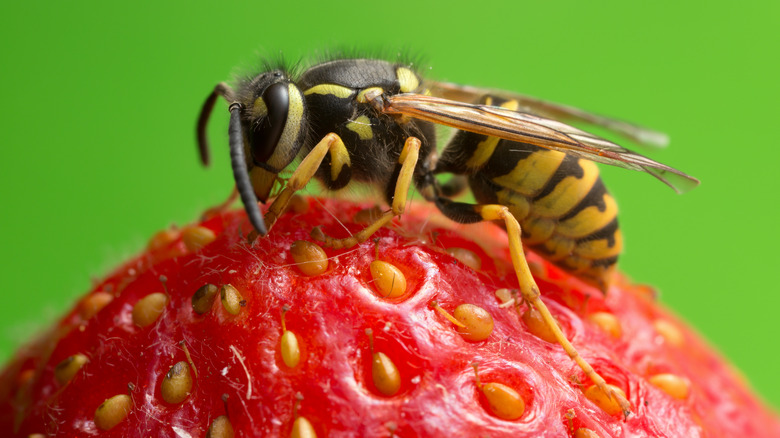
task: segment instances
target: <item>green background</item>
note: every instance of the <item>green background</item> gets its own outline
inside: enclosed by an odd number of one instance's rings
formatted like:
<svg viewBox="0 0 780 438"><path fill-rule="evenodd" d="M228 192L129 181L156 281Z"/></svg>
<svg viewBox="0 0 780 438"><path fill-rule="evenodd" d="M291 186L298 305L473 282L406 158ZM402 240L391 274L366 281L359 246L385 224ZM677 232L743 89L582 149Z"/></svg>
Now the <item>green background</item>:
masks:
<svg viewBox="0 0 780 438"><path fill-rule="evenodd" d="M252 69L262 53L294 59L327 47L383 48L391 52L409 50L426 58L433 78L518 91L643 123L671 134L671 147L650 156L701 178L702 186L681 197L647 175L611 168L603 170L605 180L620 203L626 250L620 266L636 281L656 285L664 300L737 364L761 395L775 406L780 406L780 381L777 377L778 343L778 199L778 30L780 3L655 1L650 4L627 2L450 2L445 8L426 2L273 2L247 2L82 2L78 7L61 1L22 6L22 2L3 2L0 11L2 49L0 179L2 191L0 234L4 306L0 306L0 359L58 315L97 278L141 248L152 233L173 223L185 223L226 196L232 185L224 136L227 114L221 101L211 128L214 157L210 170L201 169L196 157L193 127L200 105L216 82L230 78L237 65Z"/></svg>

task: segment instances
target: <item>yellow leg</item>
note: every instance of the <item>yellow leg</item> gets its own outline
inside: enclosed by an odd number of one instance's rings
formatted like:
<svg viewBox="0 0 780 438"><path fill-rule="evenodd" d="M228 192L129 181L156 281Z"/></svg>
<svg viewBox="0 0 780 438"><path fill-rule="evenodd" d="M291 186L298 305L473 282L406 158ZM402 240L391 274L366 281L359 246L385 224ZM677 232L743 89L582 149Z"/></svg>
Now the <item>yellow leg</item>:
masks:
<svg viewBox="0 0 780 438"><path fill-rule="evenodd" d="M630 414L630 403L623 396L609 388L604 380L592 367L589 363L582 358L567 338L545 304L541 299L539 290L533 278L526 260L521 241L521 229L517 220L504 205L481 205L475 207L484 220L502 220L506 227L512 260L523 298L537 309L541 315L546 325L550 328L558 342L571 359L577 363L591 381L602 391L610 397L617 401L626 417Z"/></svg>
<svg viewBox="0 0 780 438"><path fill-rule="evenodd" d="M420 140L414 137L408 137L398 160L401 165L401 169L396 184L393 201L391 209L383 213L381 217L371 224L352 236L342 239L335 239L326 235L318 228L313 229L311 234L314 239L323 242L325 246L337 249L351 247L366 240L380 228L384 226L391 221L394 217L402 214L405 209L409 190L414 172L419 156L419 150L421 146Z"/></svg>
<svg viewBox="0 0 780 438"><path fill-rule="evenodd" d="M265 223L269 231L280 215L285 211L290 199L295 192L304 188L313 177L327 154L340 157L340 161L345 161L348 166L349 162L349 155L343 142L339 136L334 133L330 133L323 138L302 161L288 180L284 188L275 199L269 208L265 216Z"/></svg>

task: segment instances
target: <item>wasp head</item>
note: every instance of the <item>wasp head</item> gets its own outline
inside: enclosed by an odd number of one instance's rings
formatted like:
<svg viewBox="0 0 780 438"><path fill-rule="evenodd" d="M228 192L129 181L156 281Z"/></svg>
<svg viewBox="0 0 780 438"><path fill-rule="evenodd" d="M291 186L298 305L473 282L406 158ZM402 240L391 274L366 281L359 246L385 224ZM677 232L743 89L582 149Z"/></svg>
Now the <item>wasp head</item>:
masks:
<svg viewBox="0 0 780 438"><path fill-rule="evenodd" d="M306 110L303 95L297 86L281 71L272 71L256 77L239 92L239 101L243 102L242 132L247 153L246 163L252 186L257 197L262 202L266 202L279 173L296 158L303 144L306 132Z"/></svg>

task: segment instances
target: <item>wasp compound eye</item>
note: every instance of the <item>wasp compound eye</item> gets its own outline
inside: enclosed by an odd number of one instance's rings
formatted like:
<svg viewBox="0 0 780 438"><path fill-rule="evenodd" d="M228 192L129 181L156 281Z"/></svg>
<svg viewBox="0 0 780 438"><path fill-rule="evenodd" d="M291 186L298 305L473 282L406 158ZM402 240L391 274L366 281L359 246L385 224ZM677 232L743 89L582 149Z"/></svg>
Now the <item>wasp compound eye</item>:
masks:
<svg viewBox="0 0 780 438"><path fill-rule="evenodd" d="M266 117L262 118L252 129L250 140L253 161L257 164L265 163L273 153L283 133L288 116L289 106L289 91L287 83L283 82L279 82L269 86L262 95L262 99L267 109Z"/></svg>

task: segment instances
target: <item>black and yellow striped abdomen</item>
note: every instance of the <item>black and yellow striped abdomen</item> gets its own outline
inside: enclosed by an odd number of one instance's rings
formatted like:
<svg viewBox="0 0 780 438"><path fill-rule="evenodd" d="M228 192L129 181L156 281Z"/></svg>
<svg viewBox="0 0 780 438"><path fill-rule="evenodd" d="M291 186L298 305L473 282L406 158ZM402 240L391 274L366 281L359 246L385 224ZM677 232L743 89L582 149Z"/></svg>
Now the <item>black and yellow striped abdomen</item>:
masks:
<svg viewBox="0 0 780 438"><path fill-rule="evenodd" d="M456 134L443 153L436 171L467 175L472 192L479 204L499 204L507 206L520 224L523 231L523 243L550 261L590 283L605 289L622 248L622 237L618 226L616 202L607 191L600 177L597 165L593 162L528 144L513 142L462 131Z"/></svg>

